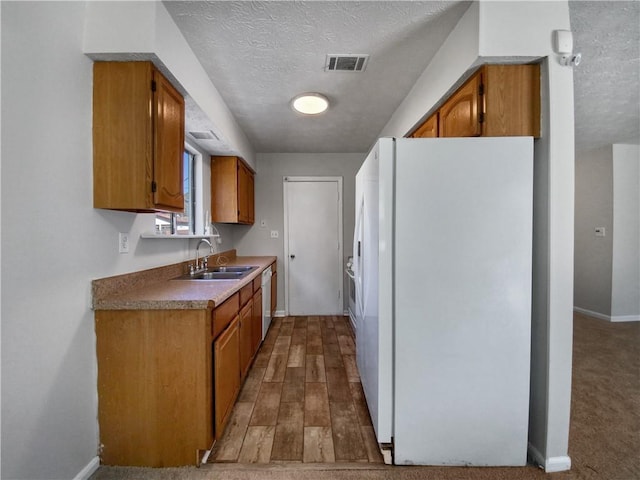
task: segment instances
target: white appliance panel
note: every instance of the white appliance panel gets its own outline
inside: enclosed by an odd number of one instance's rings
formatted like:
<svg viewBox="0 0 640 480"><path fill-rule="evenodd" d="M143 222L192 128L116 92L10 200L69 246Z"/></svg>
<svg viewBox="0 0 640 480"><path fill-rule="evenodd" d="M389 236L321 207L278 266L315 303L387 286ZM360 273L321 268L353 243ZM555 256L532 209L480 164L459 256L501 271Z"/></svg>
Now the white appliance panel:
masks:
<svg viewBox="0 0 640 480"><path fill-rule="evenodd" d="M262 307L262 340L264 340L266 336L272 320L271 313L271 290L272 272L271 267L267 267L263 272L261 278Z"/></svg>
<svg viewBox="0 0 640 480"><path fill-rule="evenodd" d="M527 448L530 342L533 143L532 138L498 138L397 140L394 247L394 332L395 338L394 407L395 464L463 465L525 465Z"/></svg>
<svg viewBox="0 0 640 480"><path fill-rule="evenodd" d="M392 439L393 401L392 377L393 373L392 283L392 236L393 154L394 146L393 139L387 138L379 141L371 152L356 176L356 216L354 240L354 263L356 290L356 359L364 391L377 440L381 444L391 444Z"/></svg>
<svg viewBox="0 0 640 480"><path fill-rule="evenodd" d="M378 150L374 149L366 159L356 176L356 219L353 250L354 254L354 268L356 288L356 360L375 432L379 432L380 426L379 389L380 385L378 377L379 368L378 295L377 273L378 267L378 193L379 173Z"/></svg>

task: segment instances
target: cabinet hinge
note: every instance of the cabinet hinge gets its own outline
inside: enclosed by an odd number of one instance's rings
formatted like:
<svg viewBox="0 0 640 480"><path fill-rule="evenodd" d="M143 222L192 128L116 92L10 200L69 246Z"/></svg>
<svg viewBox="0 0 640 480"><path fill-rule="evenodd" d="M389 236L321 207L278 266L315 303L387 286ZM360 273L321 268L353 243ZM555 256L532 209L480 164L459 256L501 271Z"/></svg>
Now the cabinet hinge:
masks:
<svg viewBox="0 0 640 480"><path fill-rule="evenodd" d="M151 191L152 193L156 193L157 191L157 185L155 181L152 181L151 186Z"/></svg>
<svg viewBox="0 0 640 480"><path fill-rule="evenodd" d="M157 81L153 80L151 82L151 91L154 92L155 92L157 88L156 82Z"/></svg>
<svg viewBox="0 0 640 480"><path fill-rule="evenodd" d="M480 84L478 88L478 94L479 96L483 96L484 94L484 84Z"/></svg>

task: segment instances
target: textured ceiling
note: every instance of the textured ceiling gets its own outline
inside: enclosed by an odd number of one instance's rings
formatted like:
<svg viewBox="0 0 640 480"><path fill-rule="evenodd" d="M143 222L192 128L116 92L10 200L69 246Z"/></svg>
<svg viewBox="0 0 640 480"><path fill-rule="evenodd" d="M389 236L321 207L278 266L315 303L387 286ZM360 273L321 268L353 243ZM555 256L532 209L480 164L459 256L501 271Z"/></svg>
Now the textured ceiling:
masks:
<svg viewBox="0 0 640 480"><path fill-rule="evenodd" d="M570 6L571 28L574 34L574 52L582 52L582 62L574 69L575 131L577 149L584 150L615 143L638 143L640 138L640 2L582 1L571 1Z"/></svg>
<svg viewBox="0 0 640 480"><path fill-rule="evenodd" d="M394 1L336 2L276 2L179 1L164 3L170 13L257 152L363 152L369 149L382 129L468 6L468 2L398 2ZM328 113L317 117L303 117L290 110L289 102L295 95L307 91L321 92L329 97L332 105ZM370 54L369 63L364 72L324 72L326 54Z"/></svg>
<svg viewBox="0 0 640 480"><path fill-rule="evenodd" d="M264 2L234 1L164 1L165 5L257 152L366 152L468 6L468 2L438 1L268 1ZM576 126L576 149L582 150L620 142L638 142L640 137L640 2L569 1L575 52L582 52L582 63L574 69ZM305 117L295 114L289 107L290 98L304 91L319 91L330 98L332 105L328 113L317 117ZM369 64L363 73L324 72L325 55L345 53L370 54ZM194 129L209 130L209 123L194 109L187 119ZM206 147L223 151L229 146L211 141Z"/></svg>

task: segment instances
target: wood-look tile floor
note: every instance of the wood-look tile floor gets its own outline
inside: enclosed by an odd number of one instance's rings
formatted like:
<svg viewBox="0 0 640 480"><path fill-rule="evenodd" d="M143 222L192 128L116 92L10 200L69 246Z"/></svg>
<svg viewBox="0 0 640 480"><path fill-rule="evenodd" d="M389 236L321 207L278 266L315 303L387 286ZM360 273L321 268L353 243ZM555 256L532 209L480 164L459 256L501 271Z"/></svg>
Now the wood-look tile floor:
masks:
<svg viewBox="0 0 640 480"><path fill-rule="evenodd" d="M214 447L208 462L266 463L277 462L363 462L382 463L356 366L354 337L346 316L310 316L275 318L249 372L223 435Z"/></svg>

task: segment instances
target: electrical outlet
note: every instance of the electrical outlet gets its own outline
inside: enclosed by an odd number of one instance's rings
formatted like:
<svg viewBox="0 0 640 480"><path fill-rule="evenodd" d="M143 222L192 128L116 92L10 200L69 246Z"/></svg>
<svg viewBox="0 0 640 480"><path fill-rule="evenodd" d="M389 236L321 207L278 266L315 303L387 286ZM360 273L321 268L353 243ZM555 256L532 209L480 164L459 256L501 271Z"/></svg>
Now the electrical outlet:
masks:
<svg viewBox="0 0 640 480"><path fill-rule="evenodd" d="M279 236L279 232L276 230L272 230L271 233L271 238L278 238Z"/></svg>
<svg viewBox="0 0 640 480"><path fill-rule="evenodd" d="M120 232L119 235L119 244L118 242L119 249L119 253L129 253L129 235L128 233Z"/></svg>

